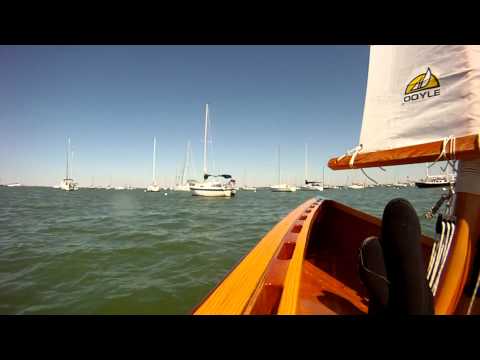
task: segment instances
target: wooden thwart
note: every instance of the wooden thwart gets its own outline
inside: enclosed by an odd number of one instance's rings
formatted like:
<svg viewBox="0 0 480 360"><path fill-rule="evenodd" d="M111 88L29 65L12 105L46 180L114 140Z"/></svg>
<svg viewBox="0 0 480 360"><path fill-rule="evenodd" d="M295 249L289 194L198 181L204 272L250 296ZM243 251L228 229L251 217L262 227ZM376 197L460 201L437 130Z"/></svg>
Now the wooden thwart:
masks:
<svg viewBox="0 0 480 360"><path fill-rule="evenodd" d="M432 162L438 158L442 151L444 141L440 140L434 142L409 146L388 150L366 153L360 153L356 156L352 168L349 164L351 156L346 156L338 160L337 157L329 160L328 165L332 170L341 170L355 168L361 168L387 166ZM464 160L471 160L480 157L480 152L479 135L476 134L455 138L455 159ZM438 161L452 159L452 155L450 152L450 143L448 143L446 149L446 156Z"/></svg>

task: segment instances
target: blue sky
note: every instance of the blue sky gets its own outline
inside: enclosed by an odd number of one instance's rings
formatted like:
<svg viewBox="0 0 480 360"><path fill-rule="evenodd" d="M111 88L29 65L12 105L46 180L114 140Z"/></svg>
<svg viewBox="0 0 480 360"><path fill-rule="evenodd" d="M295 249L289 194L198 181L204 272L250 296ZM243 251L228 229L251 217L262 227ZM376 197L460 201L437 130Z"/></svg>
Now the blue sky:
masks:
<svg viewBox="0 0 480 360"><path fill-rule="evenodd" d="M241 182L246 171L249 184L266 185L277 182L277 149L280 143L282 182L301 183L304 176L304 145L309 144L309 177L319 179L329 158L355 146L359 137L368 69L368 46L0 46L0 182L5 183L17 181L27 185L57 185L65 175L65 138L70 136L73 149L73 178L82 185L103 184L145 186L151 181L153 135L157 137L157 178L160 183L172 184L183 163L187 139L191 141L194 160L189 177L199 177L202 166L202 140L205 103L209 103L212 126L209 170L231 174ZM392 181L396 177L420 177L424 175L425 165L388 168L387 174L375 169L367 171L380 182ZM344 184L347 178L363 182L365 178L359 171L333 172L326 167L326 182Z"/></svg>

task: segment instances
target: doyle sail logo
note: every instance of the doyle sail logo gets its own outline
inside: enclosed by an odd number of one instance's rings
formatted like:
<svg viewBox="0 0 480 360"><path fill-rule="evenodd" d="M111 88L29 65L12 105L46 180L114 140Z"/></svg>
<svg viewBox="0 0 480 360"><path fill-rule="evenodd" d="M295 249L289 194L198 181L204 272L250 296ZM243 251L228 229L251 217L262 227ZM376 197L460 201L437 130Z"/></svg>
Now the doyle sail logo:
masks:
<svg viewBox="0 0 480 360"><path fill-rule="evenodd" d="M432 72L429 67L426 72L419 75L409 82L405 90L404 102L410 102L429 98L440 95L440 83L438 79Z"/></svg>

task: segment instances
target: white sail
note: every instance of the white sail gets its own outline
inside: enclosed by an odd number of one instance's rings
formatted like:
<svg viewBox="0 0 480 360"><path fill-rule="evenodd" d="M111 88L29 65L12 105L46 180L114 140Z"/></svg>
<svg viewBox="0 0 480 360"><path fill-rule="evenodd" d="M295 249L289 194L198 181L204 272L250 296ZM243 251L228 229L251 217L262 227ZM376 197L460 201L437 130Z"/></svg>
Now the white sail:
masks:
<svg viewBox="0 0 480 360"><path fill-rule="evenodd" d="M359 143L362 147L361 153L384 150L441 140L450 136L464 136L478 133L480 129L480 46L371 46L368 79L362 126Z"/></svg>

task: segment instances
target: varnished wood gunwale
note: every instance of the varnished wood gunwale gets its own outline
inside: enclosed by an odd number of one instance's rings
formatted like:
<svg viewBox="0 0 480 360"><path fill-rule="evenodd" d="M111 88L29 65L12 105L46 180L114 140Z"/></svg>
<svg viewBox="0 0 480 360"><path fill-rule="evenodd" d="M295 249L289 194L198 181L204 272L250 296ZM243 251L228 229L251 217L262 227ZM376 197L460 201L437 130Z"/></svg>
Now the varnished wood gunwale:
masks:
<svg viewBox="0 0 480 360"><path fill-rule="evenodd" d="M336 157L329 160L328 165L332 170L341 170L374 167L400 165L430 162L436 161L442 151L443 145L443 140L433 142L374 152L362 153L358 153L354 160L354 164L351 168L349 164L351 156L346 156L340 159ZM480 138L479 134L474 134L456 138L455 143L455 159L464 160L471 160L480 157ZM446 148L446 157L441 160L452 159L452 154L450 154L450 142Z"/></svg>
<svg viewBox="0 0 480 360"><path fill-rule="evenodd" d="M317 200L313 199L297 207L269 232L256 247L245 256L239 263L195 309L193 314L361 314L367 312L368 299L358 274L357 267L359 244L368 236L379 235L381 220L375 217L331 200ZM433 239L422 235L422 246L427 267Z"/></svg>
<svg viewBox="0 0 480 360"><path fill-rule="evenodd" d="M317 200L309 205L297 218L283 238L277 251L271 260L267 268L263 277L260 281L256 290L242 314L264 315L275 314L281 312L282 307L285 307L285 298L296 300L290 297L297 295L293 294L287 284L294 285L289 277L292 276L292 263L299 253L303 253L304 243L311 222L316 213L317 208L321 205L321 201ZM273 295L269 298L264 296L265 293Z"/></svg>
<svg viewBox="0 0 480 360"><path fill-rule="evenodd" d="M310 199L305 202L292 211L276 225L265 236L224 278L193 310L193 315L223 314L230 315L243 314L245 308L254 294L271 260L277 252L284 237L290 230L293 224L317 199Z"/></svg>
<svg viewBox="0 0 480 360"><path fill-rule="evenodd" d="M480 241L480 195L458 192L457 191L455 204L456 226L455 233L449 254L446 260L445 266L440 279L435 301L435 313L440 315L461 314L465 314L467 309L470 298L464 292L465 285L469 277L472 276L472 268L474 256L478 250L478 241ZM478 313L479 303L472 313ZM475 301L480 302L480 298Z"/></svg>

